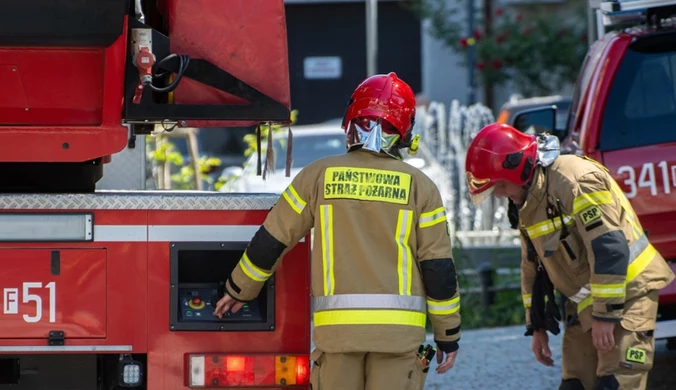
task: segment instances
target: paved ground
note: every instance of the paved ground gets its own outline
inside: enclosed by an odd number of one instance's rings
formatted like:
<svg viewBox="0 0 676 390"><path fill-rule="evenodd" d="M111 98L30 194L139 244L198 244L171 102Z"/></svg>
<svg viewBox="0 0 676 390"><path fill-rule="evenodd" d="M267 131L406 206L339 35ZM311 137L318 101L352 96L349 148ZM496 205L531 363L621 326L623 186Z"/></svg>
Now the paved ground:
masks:
<svg viewBox="0 0 676 390"><path fill-rule="evenodd" d="M550 346L554 361L554 367L546 367L536 362L530 350L531 338L522 336L525 328L519 326L494 329L486 329L463 332L461 347L454 369L442 375L438 375L431 369L424 389L435 390L510 389L527 390L558 389L561 375L561 336L550 336ZM656 359L655 366L649 378L648 390L664 390L676 388L676 375L672 374L676 366L676 351L668 351L665 346L665 341L659 341L656 345ZM524 379L524 374L529 376Z"/></svg>
<svg viewBox="0 0 676 390"><path fill-rule="evenodd" d="M461 340L461 347L454 368L441 376L433 372L436 362L433 365L428 376L425 389L434 390L505 389L533 390L552 389L557 389L560 379L560 336L550 337L550 345L555 363L555 367L546 367L536 362L530 350L530 338L523 336L525 329L521 326L492 329L484 329L472 331L464 331ZM524 373L528 375L527 379L523 377Z"/></svg>
<svg viewBox="0 0 676 390"><path fill-rule="evenodd" d="M561 376L561 336L550 336L550 346L554 361L554 367L546 367L536 362L530 350L531 338L523 336L524 326L486 329L463 332L460 351L454 369L442 375L438 375L434 372L435 362L433 364L425 386L425 390L465 390L488 389L506 389L529 390L558 389ZM668 351L663 340L656 344L656 359L655 366L650 376L648 390L676 390L676 377L673 373L676 368L676 351Z"/></svg>

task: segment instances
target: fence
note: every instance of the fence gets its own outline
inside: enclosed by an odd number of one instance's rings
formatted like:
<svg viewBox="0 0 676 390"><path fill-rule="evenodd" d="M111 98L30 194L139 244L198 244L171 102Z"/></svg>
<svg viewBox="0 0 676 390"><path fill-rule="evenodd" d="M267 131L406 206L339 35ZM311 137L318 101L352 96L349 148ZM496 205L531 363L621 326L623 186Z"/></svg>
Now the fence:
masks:
<svg viewBox="0 0 676 390"><path fill-rule="evenodd" d="M511 228L507 216L507 201L492 196L479 205L473 205L465 182L464 167L467 148L474 136L485 126L495 121L492 111L487 107L479 103L468 106L464 106L454 99L448 108L441 102L432 102L426 107L418 107L415 132L421 135L421 144L418 157L424 161L422 169L439 187L449 219L451 231L456 247L454 256L460 273L475 281L460 289L462 294L480 294L482 306L487 307L494 302L496 292L520 290L520 283L500 281L507 275L518 275L520 262L520 245L517 231Z"/></svg>

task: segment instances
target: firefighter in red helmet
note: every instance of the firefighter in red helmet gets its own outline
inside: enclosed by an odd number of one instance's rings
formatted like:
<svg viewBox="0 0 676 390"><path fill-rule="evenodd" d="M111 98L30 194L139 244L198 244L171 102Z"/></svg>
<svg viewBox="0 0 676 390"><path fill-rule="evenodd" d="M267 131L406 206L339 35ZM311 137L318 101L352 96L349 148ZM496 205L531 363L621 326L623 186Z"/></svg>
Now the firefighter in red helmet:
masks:
<svg viewBox="0 0 676 390"><path fill-rule="evenodd" d="M444 207L437 187L424 173L403 161L400 149L417 149L417 139L412 133L416 108L415 97L411 88L394 73L371 76L360 84L352 94L342 124L346 134L347 154L323 158L307 166L295 177L250 243L239 263L226 282L226 295L218 302L215 313L219 317L231 309L235 311L258 294L264 282L274 271L285 254L314 227L315 231L312 260L313 338L316 348L312 353L311 381L313 388L325 390L340 389L422 389L431 358L436 353L439 374L448 371L454 364L460 336L459 291ZM438 350L425 345L427 315L434 328L434 339Z"/></svg>
<svg viewBox="0 0 676 390"><path fill-rule="evenodd" d="M471 142L467 152L465 165L467 184L474 203L480 203L492 192L498 197L508 197L518 208L518 226L522 244L521 280L523 301L526 308L527 336L532 336L532 350L538 362L548 366L553 366L547 332L558 334L561 318L565 326L562 351L562 380L559 390L637 390L646 388L647 375L652 365L659 288L664 288L674 279L674 275L663 258L649 242L631 205L614 179L600 163L586 157L574 155L560 155L558 139L544 133L537 136L524 134L507 124L491 124L482 129ZM564 296L563 311L557 305L554 288Z"/></svg>

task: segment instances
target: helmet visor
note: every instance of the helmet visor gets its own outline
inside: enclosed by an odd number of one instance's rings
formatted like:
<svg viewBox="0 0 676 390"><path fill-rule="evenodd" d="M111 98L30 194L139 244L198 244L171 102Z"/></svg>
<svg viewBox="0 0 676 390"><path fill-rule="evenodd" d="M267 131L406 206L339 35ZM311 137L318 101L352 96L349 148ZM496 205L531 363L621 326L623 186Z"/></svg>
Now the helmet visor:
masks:
<svg viewBox="0 0 676 390"><path fill-rule="evenodd" d="M478 205L488 198L493 193L494 187L492 186L482 192L474 194L471 194L472 203L475 205Z"/></svg>
<svg viewBox="0 0 676 390"><path fill-rule="evenodd" d="M474 176L470 171L466 171L466 178L468 187L472 198L472 202L476 205L482 202L487 198L488 198L493 191L493 183L490 179L484 178L478 178Z"/></svg>

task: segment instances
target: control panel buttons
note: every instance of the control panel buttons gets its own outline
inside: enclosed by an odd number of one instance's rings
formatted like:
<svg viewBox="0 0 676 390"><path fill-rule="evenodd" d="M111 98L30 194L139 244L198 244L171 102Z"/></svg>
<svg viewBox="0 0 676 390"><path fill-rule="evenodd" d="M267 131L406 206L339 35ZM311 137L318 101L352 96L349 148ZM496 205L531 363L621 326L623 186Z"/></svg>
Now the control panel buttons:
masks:
<svg viewBox="0 0 676 390"><path fill-rule="evenodd" d="M245 303L237 313L228 312L224 314L222 318L216 317L213 312L222 296L218 290L210 287L200 288L191 287L189 288L180 288L179 295L181 298L179 305L180 311L180 317L182 321L197 322L212 322L216 323L225 322L249 322L262 320L259 304L256 300Z"/></svg>
<svg viewBox="0 0 676 390"><path fill-rule="evenodd" d="M193 297L189 302L189 306L194 309L197 310L204 308L205 304L205 302L198 296L193 296Z"/></svg>

